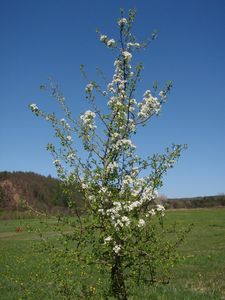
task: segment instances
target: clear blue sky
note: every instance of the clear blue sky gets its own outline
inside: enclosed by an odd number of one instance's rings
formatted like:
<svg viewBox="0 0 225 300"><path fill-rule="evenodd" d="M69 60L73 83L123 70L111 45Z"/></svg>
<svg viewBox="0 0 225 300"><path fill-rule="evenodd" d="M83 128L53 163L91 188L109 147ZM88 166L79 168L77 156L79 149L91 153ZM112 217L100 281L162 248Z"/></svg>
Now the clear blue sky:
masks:
<svg viewBox="0 0 225 300"><path fill-rule="evenodd" d="M100 66L108 75L112 73L114 55L98 41L95 31L97 27L110 36L117 37L117 27L115 22L118 16L120 7L137 9L137 16L134 31L137 37L144 38L154 29L159 29L159 36L152 46L140 56L145 68L139 90L140 95L151 86L153 81L158 80L161 84L169 79L174 81L174 87L169 99L160 117L153 120L150 125L143 130L137 139L138 152L144 155L154 152L163 152L164 148L172 143L187 143L189 147L173 170L165 177L164 186L160 192L170 197L211 195L225 192L225 0L219 0L153 0L120 1L86 0L37 0L13 0L1 0L0 23L0 99L1 103L0 130L0 170L12 170L32 171L46 175L51 174L55 177L55 172L50 155L45 149L47 142L52 140L52 131L44 121L34 117L27 108L28 103L35 103L49 111L54 110L54 103L50 97L39 90L39 85L45 82L50 74L60 85L75 115L87 108L83 93L85 84L80 75L79 66L84 63L91 78L96 79L94 72L96 66Z"/></svg>

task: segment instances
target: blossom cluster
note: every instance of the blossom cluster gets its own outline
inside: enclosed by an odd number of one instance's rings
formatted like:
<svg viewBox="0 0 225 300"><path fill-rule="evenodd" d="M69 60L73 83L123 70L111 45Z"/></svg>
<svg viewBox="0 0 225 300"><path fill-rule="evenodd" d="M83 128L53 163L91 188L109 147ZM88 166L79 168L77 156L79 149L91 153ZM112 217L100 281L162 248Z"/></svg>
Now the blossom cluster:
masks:
<svg viewBox="0 0 225 300"><path fill-rule="evenodd" d="M86 93L91 93L93 91L94 85L91 83L87 84L87 85L85 89Z"/></svg>
<svg viewBox="0 0 225 300"><path fill-rule="evenodd" d="M127 47L129 48L133 48L131 47L139 49L141 47L140 43L134 42L136 43L129 42L128 44L127 42Z"/></svg>
<svg viewBox="0 0 225 300"><path fill-rule="evenodd" d="M122 54L124 58L125 61L128 62L132 59L132 54L131 53L127 51L123 51Z"/></svg>
<svg viewBox="0 0 225 300"><path fill-rule="evenodd" d="M119 150L121 151L122 148L123 150L130 149L135 149L136 147L132 142L130 139L127 139L123 138L125 139L121 139L117 141L113 148L114 149L118 151Z"/></svg>
<svg viewBox="0 0 225 300"><path fill-rule="evenodd" d="M34 114L38 116L40 111L37 105L33 103L34 104L30 104L29 106L31 110Z"/></svg>
<svg viewBox="0 0 225 300"><path fill-rule="evenodd" d="M120 18L122 19L118 20L118 24L120 27L126 25L128 22L126 18Z"/></svg>
<svg viewBox="0 0 225 300"><path fill-rule="evenodd" d="M63 118L61 119L60 120L60 124L67 130L71 129L70 128L70 126L67 121Z"/></svg>
<svg viewBox="0 0 225 300"><path fill-rule="evenodd" d="M89 110L87 110L84 114L80 116L81 121L83 126L87 129L91 130L96 128L96 126L94 124L94 119L96 115L95 113Z"/></svg>
<svg viewBox="0 0 225 300"><path fill-rule="evenodd" d="M145 120L154 114L159 114L161 107L160 103L157 97L153 97L150 90L147 90L144 94L144 96L143 101L139 103L139 108L138 117Z"/></svg>
<svg viewBox="0 0 225 300"><path fill-rule="evenodd" d="M110 162L107 166L107 172L110 173L114 173L115 170L117 170L118 166L117 162L113 161L115 162Z"/></svg>
<svg viewBox="0 0 225 300"><path fill-rule="evenodd" d="M115 48L117 45L116 41L113 39L112 38L110 39L105 35L100 35L100 41L102 42L110 48Z"/></svg>

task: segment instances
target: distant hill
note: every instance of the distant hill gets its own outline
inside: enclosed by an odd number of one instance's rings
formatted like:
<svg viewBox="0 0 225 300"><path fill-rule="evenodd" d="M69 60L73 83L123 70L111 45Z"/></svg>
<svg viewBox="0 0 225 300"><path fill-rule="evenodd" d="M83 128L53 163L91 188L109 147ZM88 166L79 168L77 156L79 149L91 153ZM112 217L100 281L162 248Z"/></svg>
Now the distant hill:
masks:
<svg viewBox="0 0 225 300"><path fill-rule="evenodd" d="M0 210L16 210L22 211L27 209L25 203L27 202L29 206L30 206L38 210L44 211L51 212L57 208L62 211L67 208L68 198L63 191L62 186L59 180L51 177L51 176L46 177L32 172L4 172L0 172ZM78 191L74 196L78 203L80 202L82 197Z"/></svg>
<svg viewBox="0 0 225 300"><path fill-rule="evenodd" d="M185 198L169 199L164 201L166 207L169 208L177 209L182 208L204 208L217 207L221 207L225 206L225 195L221 194L223 195L205 196L201 197Z"/></svg>
<svg viewBox="0 0 225 300"><path fill-rule="evenodd" d="M0 173L0 211L24 211L28 208L23 204L27 202L29 206L38 210L53 213L57 212L68 213L68 198L63 191L62 186L59 180L51 177L51 176L46 177L32 172L9 172L5 171ZM162 202L165 207L169 209L190 208L195 208L218 207L225 206L225 195L219 195L213 196L187 198L173 199L159 198L159 202ZM77 204L78 208L81 212L83 205L82 195L79 191L75 189L73 197Z"/></svg>

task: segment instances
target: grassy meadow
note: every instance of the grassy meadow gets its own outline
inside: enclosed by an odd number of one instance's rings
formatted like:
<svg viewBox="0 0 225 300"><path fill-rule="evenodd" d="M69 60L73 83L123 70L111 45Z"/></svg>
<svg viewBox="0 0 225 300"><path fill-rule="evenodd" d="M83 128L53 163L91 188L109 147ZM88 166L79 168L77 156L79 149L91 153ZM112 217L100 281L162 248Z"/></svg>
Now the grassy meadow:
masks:
<svg viewBox="0 0 225 300"><path fill-rule="evenodd" d="M45 222L35 219L28 219L20 220L0 220L0 299L77 299L69 289L80 289L81 291L79 299L99 299L96 292L100 285L104 284L104 278L97 280L94 287L90 281L88 290L84 290L76 283L76 276L83 276L83 281L88 281L90 274L85 270L74 267L72 257L69 262L62 257L52 265L50 262L55 259L43 247L49 247L49 243L44 246L40 241L43 232L50 242L56 240L58 235L54 228L55 219L47 220L52 226L46 226ZM173 232L175 226L185 228L192 224L192 229L179 249L180 259L178 263L174 268L173 276L169 284L163 286L149 287L135 287L134 294L131 299L163 299L167 300L198 299L225 299L225 208L208 209L171 210L166 213L165 225Z"/></svg>

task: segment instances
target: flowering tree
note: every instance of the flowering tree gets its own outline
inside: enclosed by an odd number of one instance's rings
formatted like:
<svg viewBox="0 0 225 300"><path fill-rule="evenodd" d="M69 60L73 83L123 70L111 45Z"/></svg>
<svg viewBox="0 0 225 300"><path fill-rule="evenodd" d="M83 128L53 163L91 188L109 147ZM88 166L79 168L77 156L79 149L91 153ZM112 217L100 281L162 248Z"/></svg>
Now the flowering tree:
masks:
<svg viewBox="0 0 225 300"><path fill-rule="evenodd" d="M121 17L118 21L119 33L118 41L98 32L100 40L107 48L114 50L117 54L114 64L115 70L111 82L103 89L94 81L88 82L85 89L86 97L92 108L83 113L78 121L74 120L63 96L56 85L52 82L46 88L50 89L51 94L59 103L64 113L64 119L57 118L54 113L49 114L39 109L36 104L31 104L30 108L35 115L42 117L51 123L60 142L59 150L51 143L47 147L54 157L54 163L59 177L65 184L67 191L71 191L74 186L79 186L84 196L85 214L81 217L77 214L77 224L74 228L74 238L76 242L76 255L85 264L94 263L106 272L110 271L110 292L118 299L127 299L133 283L140 282L151 284L165 281L168 269L172 262L171 258L174 253L174 244L169 242L165 237L162 225L162 219L166 209L160 204L156 204L157 191L162 185L162 178L169 168L172 168L181 151L185 146L175 145L167 149L165 154L150 156L144 159L138 156L132 139L139 126L144 126L153 117L159 115L162 105L166 100L172 85L170 81L161 91L154 85L153 92L149 90L144 92L143 98L139 100L135 99L135 93L143 68L141 64L132 67L131 62L135 51L146 47L155 38L155 34L146 42L138 43L130 31L136 14L130 9L127 19L121 12ZM103 113L97 106L96 100L98 96L105 97L107 105L107 111ZM81 140L87 155L84 160L84 155L80 156L75 146L77 138ZM75 203L71 200L70 204L72 211L76 213ZM149 170L148 175L143 175L146 171Z"/></svg>

